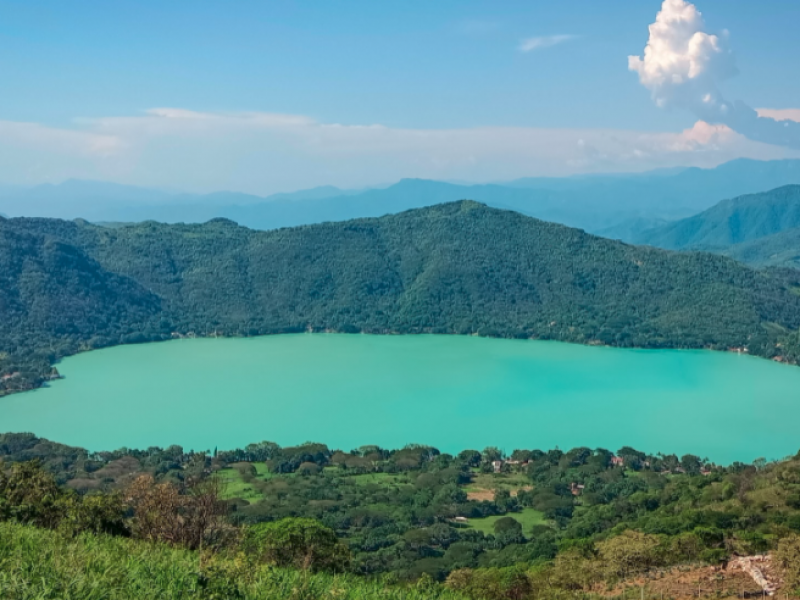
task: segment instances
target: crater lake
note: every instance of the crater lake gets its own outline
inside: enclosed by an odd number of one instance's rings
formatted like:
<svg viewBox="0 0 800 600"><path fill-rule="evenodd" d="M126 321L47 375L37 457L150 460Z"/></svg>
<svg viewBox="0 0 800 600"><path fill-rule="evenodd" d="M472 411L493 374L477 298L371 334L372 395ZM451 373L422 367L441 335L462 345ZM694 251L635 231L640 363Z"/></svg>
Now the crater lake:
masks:
<svg viewBox="0 0 800 600"><path fill-rule="evenodd" d="M178 340L160 343L121 346L75 355L57 365L64 378L37 390L0 398L0 432L28 432L60 442L94 450L179 444L188 450L230 449L267 439L286 446L315 440L346 451L368 443L396 449L410 443L429 444L449 453L492 445L510 452L516 448L603 447L614 451L625 444L650 453L693 453L720 463L780 458L800 450L800 369L744 355L706 351L617 349L551 342L436 335L381 336L334 334L297 334L247 338Z"/></svg>

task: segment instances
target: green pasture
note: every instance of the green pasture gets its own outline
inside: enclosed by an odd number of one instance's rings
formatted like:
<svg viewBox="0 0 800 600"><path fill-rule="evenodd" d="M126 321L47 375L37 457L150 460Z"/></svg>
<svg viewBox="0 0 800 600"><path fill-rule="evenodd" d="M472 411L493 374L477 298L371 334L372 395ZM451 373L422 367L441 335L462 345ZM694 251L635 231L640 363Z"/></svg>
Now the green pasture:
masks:
<svg viewBox="0 0 800 600"><path fill-rule="evenodd" d="M494 534L493 526L496 521L505 516L511 517L518 521L522 526L523 532L526 536L534 526L547 524L543 514L531 508L524 508L521 512L509 513L507 515L493 516L477 519L470 519L467 524L468 527L473 528L486 534Z"/></svg>

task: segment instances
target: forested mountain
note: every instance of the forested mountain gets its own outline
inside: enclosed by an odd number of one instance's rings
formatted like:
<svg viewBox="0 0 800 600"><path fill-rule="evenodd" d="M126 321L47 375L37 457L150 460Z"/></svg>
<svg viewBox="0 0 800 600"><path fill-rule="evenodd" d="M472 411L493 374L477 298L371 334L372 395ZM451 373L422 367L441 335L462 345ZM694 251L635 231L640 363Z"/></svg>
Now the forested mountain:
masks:
<svg viewBox="0 0 800 600"><path fill-rule="evenodd" d="M270 229L365 217L375 217L411 209L470 198L498 208L514 209L527 215L584 229L591 232L630 241L648 224L651 228L659 221L681 219L708 208L720 200L790 184L800 184L800 160L760 161L741 159L710 169L675 169L636 174L592 175L561 178L529 178L501 184L483 185L456 184L417 179L406 179L390 186L378 189L345 191L329 186L265 197L228 192L201 195L179 194L97 182L69 181L56 186L47 185L25 190L20 189L0 190L0 211L13 216L82 218L95 222L138 222L146 220L194 223L222 217L254 229Z"/></svg>
<svg viewBox="0 0 800 600"><path fill-rule="evenodd" d="M792 346L775 347L782 337L800 328L800 297L790 291L791 282L749 269L728 258L704 253L676 254L657 249L636 247L469 201L461 201L384 217L263 232L246 229L223 219L200 225L166 225L152 222L108 229L83 222L40 219L1 219L3 282L0 316L0 375L4 389L23 389L42 379L51 360L81 349L128 342L165 339L178 334L253 335L292 331L451 333L523 337L640 347L749 347L752 353L794 359Z"/></svg>
<svg viewBox="0 0 800 600"><path fill-rule="evenodd" d="M718 250L736 244L764 237L800 226L800 185L789 185L766 192L743 196L723 201L698 215L643 232L635 238L637 242L669 249L703 249Z"/></svg>
<svg viewBox="0 0 800 600"><path fill-rule="evenodd" d="M759 267L786 267L800 269L800 226L786 231L733 245L725 249L722 253L744 263Z"/></svg>

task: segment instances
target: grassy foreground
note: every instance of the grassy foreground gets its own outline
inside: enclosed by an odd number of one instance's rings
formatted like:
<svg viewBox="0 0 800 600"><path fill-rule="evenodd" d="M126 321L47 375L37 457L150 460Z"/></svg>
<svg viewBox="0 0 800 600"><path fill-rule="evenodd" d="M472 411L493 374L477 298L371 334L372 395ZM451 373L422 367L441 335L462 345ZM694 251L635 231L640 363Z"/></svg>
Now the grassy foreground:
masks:
<svg viewBox="0 0 800 600"><path fill-rule="evenodd" d="M5 522L0 524L0 597L4 600L179 600L187 599L224 600L322 599L355 600L378 598L389 600L421 600L435 597L444 600L462 600L463 596L439 586L423 583L415 587L391 587L379 582L342 575L314 574L250 564L239 558L220 558L158 544L104 536L84 535L71 539L56 532Z"/></svg>

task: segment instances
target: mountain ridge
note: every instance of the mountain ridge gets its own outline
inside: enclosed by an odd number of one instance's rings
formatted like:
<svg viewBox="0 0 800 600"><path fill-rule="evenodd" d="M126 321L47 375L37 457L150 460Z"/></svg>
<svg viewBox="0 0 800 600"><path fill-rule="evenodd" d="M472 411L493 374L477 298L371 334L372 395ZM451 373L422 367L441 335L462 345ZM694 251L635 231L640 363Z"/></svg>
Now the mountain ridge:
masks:
<svg viewBox="0 0 800 600"><path fill-rule="evenodd" d="M83 222L25 218L0 220L0 232L7 238L31 235L37 252L50 244L61 244L87 265L98 265L106 279L131 285L130 300L98 320L82 305L85 290L57 283L71 280L70 262L51 261L46 285L8 269L4 286L12 295L25 288L27 301L13 312L11 299L0 304L0 377L17 371L26 375L4 385L36 385L56 358L85 349L135 341L156 341L187 334L240 336L309 331L474 334L514 338L533 338L629 347L722 349L747 346L753 354L796 361L794 345L780 344L800 327L800 299L784 281L721 256L703 253L677 253L600 238L572 228L489 207L473 201L459 201L387 216L258 232L221 218L201 225L139 224L106 229ZM66 306L60 312L71 315L69 327L36 316L35 301L54 298ZM8 244L6 261L22 263L33 250ZM88 286L100 294L103 288Z"/></svg>
<svg viewBox="0 0 800 600"><path fill-rule="evenodd" d="M765 192L740 196L720 202L709 209L691 217L640 233L635 237L636 242L673 250L684 249L703 249L718 250L774 234L800 226L800 185L787 185Z"/></svg>
<svg viewBox="0 0 800 600"><path fill-rule="evenodd" d="M630 223L685 218L710 207L718 200L774 188L791 183L800 184L800 160L766 161L739 160L710 169L691 168L632 174L585 175L566 178L537 178L500 183L462 185L422 179L404 179L390 186L361 190L342 190L329 186L263 197L235 192L216 192L209 194L172 194L157 190L131 191L146 196L138 203L97 195L99 181L92 183L86 197L59 197L58 187L49 187L47 191L0 191L0 212L20 216L45 216L71 219L80 217L95 222L138 222L148 220L168 222L204 222L215 217L226 217L248 227L265 230L314 223L380 216L414 208L469 198L500 208L513 209L528 215L597 233L607 230L628 242L641 228Z"/></svg>

